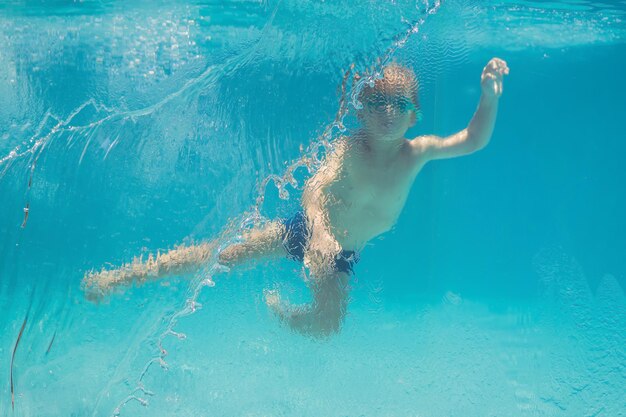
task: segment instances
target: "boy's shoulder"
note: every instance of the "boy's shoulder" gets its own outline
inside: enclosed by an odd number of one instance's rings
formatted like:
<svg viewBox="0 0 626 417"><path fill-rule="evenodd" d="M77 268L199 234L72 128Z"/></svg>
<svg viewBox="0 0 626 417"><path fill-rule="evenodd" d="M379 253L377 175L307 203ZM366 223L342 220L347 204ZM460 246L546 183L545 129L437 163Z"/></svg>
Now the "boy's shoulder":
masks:
<svg viewBox="0 0 626 417"><path fill-rule="evenodd" d="M412 139L407 139L413 151L417 153L424 153L429 142L431 142L435 138L437 138L433 135L422 135L416 137Z"/></svg>
<svg viewBox="0 0 626 417"><path fill-rule="evenodd" d="M409 144L413 158L415 158L416 162L427 162L428 158L428 152L433 143L441 139L435 135L423 135L407 140Z"/></svg>

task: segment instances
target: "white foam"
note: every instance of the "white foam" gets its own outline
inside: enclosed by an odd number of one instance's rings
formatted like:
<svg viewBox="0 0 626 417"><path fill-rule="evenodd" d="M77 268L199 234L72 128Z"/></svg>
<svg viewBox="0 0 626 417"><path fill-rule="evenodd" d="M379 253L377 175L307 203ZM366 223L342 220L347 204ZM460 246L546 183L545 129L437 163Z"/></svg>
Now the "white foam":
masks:
<svg viewBox="0 0 626 417"><path fill-rule="evenodd" d="M532 48L548 48L552 49L590 45L623 43L626 39L626 10L617 6L613 8L592 7L592 3L580 2L574 4L562 2L556 4L562 7L555 7L554 3L518 2L509 1L502 3L489 2L480 7L480 12L476 16L478 30L467 33L467 42L476 47L499 48L516 51Z"/></svg>

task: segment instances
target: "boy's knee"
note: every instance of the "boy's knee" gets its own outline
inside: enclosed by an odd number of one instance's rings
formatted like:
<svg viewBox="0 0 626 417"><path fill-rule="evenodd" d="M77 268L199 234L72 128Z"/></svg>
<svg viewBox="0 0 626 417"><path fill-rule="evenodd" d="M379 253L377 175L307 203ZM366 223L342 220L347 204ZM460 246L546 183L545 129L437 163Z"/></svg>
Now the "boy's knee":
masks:
<svg viewBox="0 0 626 417"><path fill-rule="evenodd" d="M339 309L334 309L331 311L327 311L323 312L318 316L313 329L317 336L324 338L329 337L335 334L340 332L345 316L344 312Z"/></svg>
<svg viewBox="0 0 626 417"><path fill-rule="evenodd" d="M230 267L237 261L241 253L241 249L238 244L234 244L229 246L220 252L218 256L219 263L224 265Z"/></svg>

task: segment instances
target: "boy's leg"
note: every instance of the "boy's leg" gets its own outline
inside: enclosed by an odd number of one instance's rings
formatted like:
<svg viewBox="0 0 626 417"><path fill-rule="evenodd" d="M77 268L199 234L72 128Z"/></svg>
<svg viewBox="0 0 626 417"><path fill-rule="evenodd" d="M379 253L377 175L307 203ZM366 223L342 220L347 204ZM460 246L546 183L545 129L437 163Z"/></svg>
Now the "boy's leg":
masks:
<svg viewBox="0 0 626 417"><path fill-rule="evenodd" d="M313 302L307 305L293 306L286 302L282 301L276 291L266 291L266 302L272 311L278 316L280 320L287 324L292 330L318 338L323 338L339 331L345 317L349 300L349 274L345 272L336 272L335 274L321 281L314 281L310 286L313 298Z"/></svg>
<svg viewBox="0 0 626 417"><path fill-rule="evenodd" d="M202 266L211 256L216 247L216 242L205 242L196 245L180 246L167 252L148 256L147 260L136 258L131 262L112 270L88 271L84 276L81 286L87 298L92 301L99 301L118 288L130 285L134 283L139 284L151 280L156 280L169 275L179 275L189 273ZM282 238L284 231L284 225L279 222L272 222L260 229L254 229L244 234L244 243L232 245L219 254L220 262L229 266L233 266L245 260L256 259L273 255L284 255L285 251L282 245Z"/></svg>
<svg viewBox="0 0 626 417"><path fill-rule="evenodd" d="M97 302L121 286L128 286L134 283L139 284L151 280L156 280L169 275L181 275L189 273L203 265L211 256L216 246L215 242L205 242L194 245L186 246L179 246L167 252L155 255L149 255L147 259L136 258L131 262L112 270L90 271L85 274L81 285L87 299Z"/></svg>
<svg viewBox="0 0 626 417"><path fill-rule="evenodd" d="M279 221L272 221L261 228L251 230L245 233L243 242L232 244L220 252L219 257L220 263L230 267L235 266L241 263L252 260L258 260L288 255L283 245L283 237L285 233L285 227L283 223Z"/></svg>

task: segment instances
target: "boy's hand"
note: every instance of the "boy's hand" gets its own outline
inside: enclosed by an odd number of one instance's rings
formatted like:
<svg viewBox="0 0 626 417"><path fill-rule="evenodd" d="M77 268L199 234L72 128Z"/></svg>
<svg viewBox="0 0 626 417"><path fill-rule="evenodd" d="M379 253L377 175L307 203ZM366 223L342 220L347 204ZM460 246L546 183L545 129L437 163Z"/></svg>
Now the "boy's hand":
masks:
<svg viewBox="0 0 626 417"><path fill-rule="evenodd" d="M503 89L503 76L509 74L509 68L504 60L497 58L493 58L488 63L483 70L481 77L481 86L483 95L488 98L498 98L502 95Z"/></svg>

